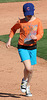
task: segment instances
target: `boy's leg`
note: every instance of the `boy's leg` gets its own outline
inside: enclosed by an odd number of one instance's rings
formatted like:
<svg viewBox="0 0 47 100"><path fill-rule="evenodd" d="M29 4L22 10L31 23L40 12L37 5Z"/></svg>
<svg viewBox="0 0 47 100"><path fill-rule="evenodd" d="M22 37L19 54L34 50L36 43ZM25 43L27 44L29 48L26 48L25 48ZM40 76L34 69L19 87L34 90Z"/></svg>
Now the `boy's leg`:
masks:
<svg viewBox="0 0 47 100"><path fill-rule="evenodd" d="M32 96L32 94L30 93L30 86L29 85L30 85L30 81L32 76L32 72L33 72L33 67L31 67L31 63L30 60L25 60L23 63L24 63L25 69L24 69L24 80L22 80L22 82L23 84L21 84L21 90L23 92L25 91L26 92L26 96ZM28 81L27 81L28 78ZM26 90L26 91L25 90Z"/></svg>
<svg viewBox="0 0 47 100"><path fill-rule="evenodd" d="M31 67L31 64L30 60L26 60L23 62L25 67L24 72L24 79L25 81L28 77L28 85L29 85L32 77L33 69L33 64Z"/></svg>

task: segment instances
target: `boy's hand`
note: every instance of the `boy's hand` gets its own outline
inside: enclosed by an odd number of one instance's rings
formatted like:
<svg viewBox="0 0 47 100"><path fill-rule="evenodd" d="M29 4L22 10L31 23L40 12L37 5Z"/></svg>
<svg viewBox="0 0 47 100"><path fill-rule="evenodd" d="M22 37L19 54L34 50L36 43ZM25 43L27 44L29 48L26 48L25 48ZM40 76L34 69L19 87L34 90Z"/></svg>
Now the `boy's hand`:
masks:
<svg viewBox="0 0 47 100"><path fill-rule="evenodd" d="M8 41L6 45L7 48L11 47L10 46L10 42Z"/></svg>
<svg viewBox="0 0 47 100"><path fill-rule="evenodd" d="M6 47L9 48L11 44L11 38L9 38L8 43L7 41Z"/></svg>
<svg viewBox="0 0 47 100"><path fill-rule="evenodd" d="M36 40L37 40L37 37L35 35L31 35L31 39Z"/></svg>

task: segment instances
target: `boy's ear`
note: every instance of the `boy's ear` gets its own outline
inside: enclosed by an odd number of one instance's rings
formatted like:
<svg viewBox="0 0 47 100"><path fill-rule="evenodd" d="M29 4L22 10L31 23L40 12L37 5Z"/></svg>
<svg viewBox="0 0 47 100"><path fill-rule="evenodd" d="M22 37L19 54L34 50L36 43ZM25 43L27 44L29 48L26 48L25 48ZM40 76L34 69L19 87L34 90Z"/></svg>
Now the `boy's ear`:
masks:
<svg viewBox="0 0 47 100"><path fill-rule="evenodd" d="M35 11L34 9L34 13L35 15Z"/></svg>
<svg viewBox="0 0 47 100"><path fill-rule="evenodd" d="M36 13L34 9L34 15L35 17L35 13Z"/></svg>

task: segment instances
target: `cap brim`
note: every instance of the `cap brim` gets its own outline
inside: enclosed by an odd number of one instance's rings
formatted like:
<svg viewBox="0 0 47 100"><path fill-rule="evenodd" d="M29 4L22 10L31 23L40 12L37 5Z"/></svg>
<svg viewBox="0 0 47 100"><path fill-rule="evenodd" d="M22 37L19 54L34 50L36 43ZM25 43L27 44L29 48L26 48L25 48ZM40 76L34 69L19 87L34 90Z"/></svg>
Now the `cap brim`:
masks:
<svg viewBox="0 0 47 100"><path fill-rule="evenodd" d="M31 15L33 16L34 15L34 11L32 12L24 12L24 16Z"/></svg>

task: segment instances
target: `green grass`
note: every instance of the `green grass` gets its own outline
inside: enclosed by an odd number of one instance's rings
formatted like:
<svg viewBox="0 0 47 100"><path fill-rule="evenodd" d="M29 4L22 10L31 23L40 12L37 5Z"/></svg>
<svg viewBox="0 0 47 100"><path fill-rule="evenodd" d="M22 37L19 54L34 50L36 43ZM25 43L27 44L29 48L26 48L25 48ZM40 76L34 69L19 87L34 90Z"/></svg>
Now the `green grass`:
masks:
<svg viewBox="0 0 47 100"><path fill-rule="evenodd" d="M44 34L42 39L37 42L38 54L38 56L47 60L47 29L44 29Z"/></svg>
<svg viewBox="0 0 47 100"><path fill-rule="evenodd" d="M18 2L29 1L38 1L36 0L0 0L0 3L4 3L7 2L5 3L10 2Z"/></svg>
<svg viewBox="0 0 47 100"><path fill-rule="evenodd" d="M17 47L18 43L19 33L16 33L13 37L11 42L11 46ZM7 43L8 39L9 39L9 35L0 35L0 41L2 41L6 43Z"/></svg>
<svg viewBox="0 0 47 100"><path fill-rule="evenodd" d="M37 56L47 60L47 29L44 29L44 34L42 39L37 42ZM18 43L19 33L17 33L17 35L16 33L12 39L11 45L15 47L17 47ZM9 35L0 35L0 41L2 41L6 43L8 41Z"/></svg>

